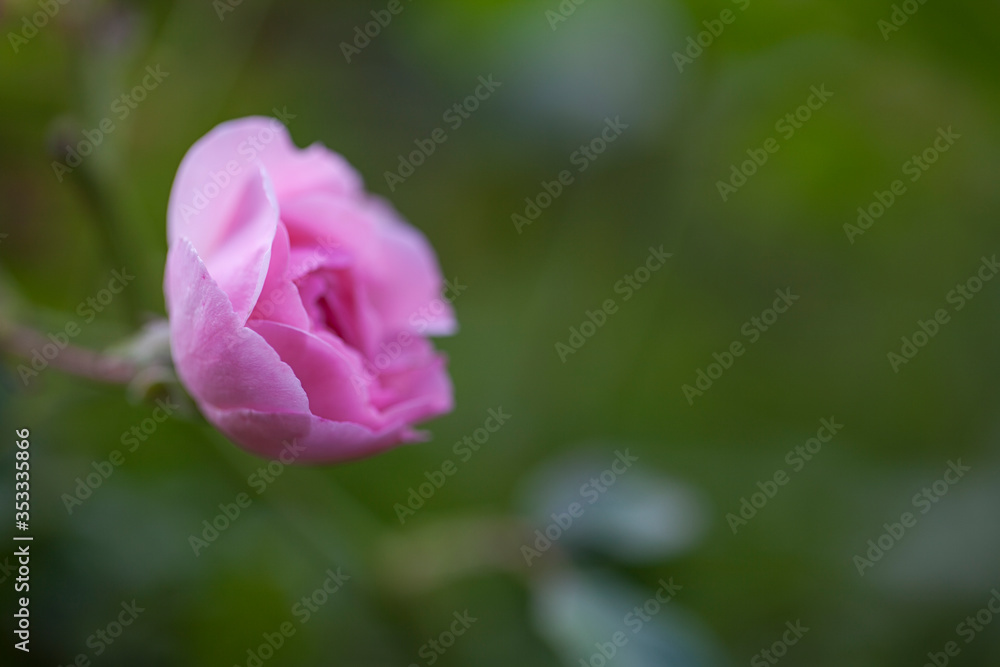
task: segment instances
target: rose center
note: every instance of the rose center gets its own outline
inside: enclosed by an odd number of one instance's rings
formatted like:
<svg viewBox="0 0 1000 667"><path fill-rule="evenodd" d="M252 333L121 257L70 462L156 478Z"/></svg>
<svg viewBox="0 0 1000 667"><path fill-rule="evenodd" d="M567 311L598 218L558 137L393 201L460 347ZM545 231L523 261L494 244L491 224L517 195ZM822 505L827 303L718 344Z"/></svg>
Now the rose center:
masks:
<svg viewBox="0 0 1000 667"><path fill-rule="evenodd" d="M365 339L356 294L349 271L334 269L325 269L312 273L300 282L299 288L304 297L314 327L324 329L335 335L353 348L363 352L365 348Z"/></svg>

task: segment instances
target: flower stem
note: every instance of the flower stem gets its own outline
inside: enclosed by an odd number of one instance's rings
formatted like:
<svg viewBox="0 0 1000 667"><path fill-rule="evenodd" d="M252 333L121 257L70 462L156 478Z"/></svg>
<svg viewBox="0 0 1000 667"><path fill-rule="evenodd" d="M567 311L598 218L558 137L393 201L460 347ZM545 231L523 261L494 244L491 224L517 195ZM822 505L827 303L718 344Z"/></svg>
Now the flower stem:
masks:
<svg viewBox="0 0 1000 667"><path fill-rule="evenodd" d="M136 375L137 369L133 363L123 358L104 354L71 345L60 346L49 338L31 329L17 325L8 324L0 321L0 349L27 360L36 355L42 355L49 366L70 374L108 384L129 384ZM46 346L59 347L59 352L50 358L40 351Z"/></svg>

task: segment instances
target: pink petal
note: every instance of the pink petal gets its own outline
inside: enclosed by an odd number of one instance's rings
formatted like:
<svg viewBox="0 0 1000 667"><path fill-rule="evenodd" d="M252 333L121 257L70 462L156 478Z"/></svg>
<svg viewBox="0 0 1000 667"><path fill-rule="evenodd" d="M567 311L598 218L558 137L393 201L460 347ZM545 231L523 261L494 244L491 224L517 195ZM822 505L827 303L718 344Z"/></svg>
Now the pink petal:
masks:
<svg viewBox="0 0 1000 667"><path fill-rule="evenodd" d="M362 369L360 355L333 336L321 337L280 323L265 321L253 321L250 326L266 340L288 366L292 368L309 398L309 409L315 415L334 421L350 421L374 428L380 425L380 417L369 402L368 389L361 383Z"/></svg>
<svg viewBox="0 0 1000 667"><path fill-rule="evenodd" d="M211 250L224 231L219 225L225 226L231 218L242 186L263 166L271 178L277 200L283 203L303 192L318 190L344 195L359 192L361 185L359 177L343 158L317 144L303 150L297 149L291 141L284 126L274 118L250 117L220 124L195 143L182 160L172 188L168 212L168 239L171 243L181 235L190 238L199 252Z"/></svg>
<svg viewBox="0 0 1000 667"><path fill-rule="evenodd" d="M281 413L308 413L309 402L301 383L290 368L263 338L242 326L241 318L236 314L227 296L213 279L190 242L181 238L168 252L165 286L167 307L170 318L172 354L177 372L187 388L203 407L207 404L217 408L242 408Z"/></svg>
<svg viewBox="0 0 1000 667"><path fill-rule="evenodd" d="M400 220L395 212L384 203L372 204L376 214L376 229L380 239L381 257L373 272L368 294L382 316L388 331L408 330L431 335L449 335L457 329L452 306L441 298L444 282L433 250L426 238L419 230Z"/></svg>
<svg viewBox="0 0 1000 667"><path fill-rule="evenodd" d="M228 437L250 451L266 458L276 459L287 444L302 442L307 439L316 418L308 413L292 414L279 414L248 409L220 409L205 405L202 409L207 419ZM318 457L308 458L304 456L299 460L318 460Z"/></svg>
<svg viewBox="0 0 1000 667"><path fill-rule="evenodd" d="M423 434L405 425L389 427L378 430L373 430L351 423L338 422L316 418L313 422L311 431L303 440L306 450L301 460L305 462L312 461L347 461L369 456L382 452L404 442L416 442L425 439Z"/></svg>
<svg viewBox="0 0 1000 667"><path fill-rule="evenodd" d="M425 358L422 364L412 366L402 371L396 372L391 368L379 375L378 406L383 400L386 407L383 413L383 419L388 423L400 422L413 423L446 414L453 409L454 404L452 383L446 369L447 363L445 357L433 353L431 346L427 344L431 351Z"/></svg>
<svg viewBox="0 0 1000 667"><path fill-rule="evenodd" d="M301 196L295 200L283 204L282 217L289 230L289 235L296 258L297 278L322 266L339 267L351 264L358 266L372 265L378 259L379 240L376 234L374 221L360 198L347 198L323 192L317 192Z"/></svg>
<svg viewBox="0 0 1000 667"><path fill-rule="evenodd" d="M279 217L278 206L266 174L257 166L254 171L233 182L208 204L199 217L170 216L170 247L174 246L182 239L188 239L214 279L229 297L236 312L244 323L251 312L263 286ZM176 183L170 199L172 206L183 191ZM208 162L202 161L195 165L203 168ZM178 182L185 179L179 175Z"/></svg>
<svg viewBox="0 0 1000 667"><path fill-rule="evenodd" d="M354 423L332 421L310 415L278 415L250 410L216 410L209 407L207 415L220 431L252 452L267 458L276 458L290 444L304 448L295 460L296 463L328 463L349 461L373 455L404 442L415 442L423 439L423 434L408 427L397 425L376 430Z"/></svg>
<svg viewBox="0 0 1000 667"><path fill-rule="evenodd" d="M290 249L287 231L284 225L279 221L272 246L270 263L260 296L250 316L250 320L266 319L283 323L291 326L308 330L311 326L309 317L303 304L299 290L294 283L290 270Z"/></svg>

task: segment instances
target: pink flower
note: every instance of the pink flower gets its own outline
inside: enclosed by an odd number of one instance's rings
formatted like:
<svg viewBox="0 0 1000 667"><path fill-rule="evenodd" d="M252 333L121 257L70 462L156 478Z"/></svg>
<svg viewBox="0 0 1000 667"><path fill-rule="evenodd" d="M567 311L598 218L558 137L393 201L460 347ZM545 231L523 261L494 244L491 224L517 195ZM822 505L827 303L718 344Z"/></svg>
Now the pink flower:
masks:
<svg viewBox="0 0 1000 667"><path fill-rule="evenodd" d="M452 410L452 387L442 358L424 336L453 334L456 326L449 299L442 299L443 280L434 252L424 236L401 219L388 205L366 194L359 177L343 158L317 143L301 151L293 145L284 127L273 119L247 118L223 123L193 145L181 163L170 194L165 298L170 321L171 349L177 373L210 422L237 443L260 455L275 458L292 442L302 448L299 461L336 461L372 455L399 443L422 439L412 424Z"/></svg>

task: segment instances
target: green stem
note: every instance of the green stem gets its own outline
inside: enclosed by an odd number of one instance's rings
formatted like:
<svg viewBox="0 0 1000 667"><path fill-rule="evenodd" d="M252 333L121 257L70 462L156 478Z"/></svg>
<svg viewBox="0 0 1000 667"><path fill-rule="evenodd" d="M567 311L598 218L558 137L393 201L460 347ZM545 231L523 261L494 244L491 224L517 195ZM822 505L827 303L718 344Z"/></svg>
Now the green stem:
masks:
<svg viewBox="0 0 1000 667"><path fill-rule="evenodd" d="M137 369L133 363L123 358L104 354L66 344L53 357L43 356L48 365L66 373L109 384L129 384L136 375ZM0 348L16 356L29 360L47 346L59 346L48 337L28 328L0 321Z"/></svg>

